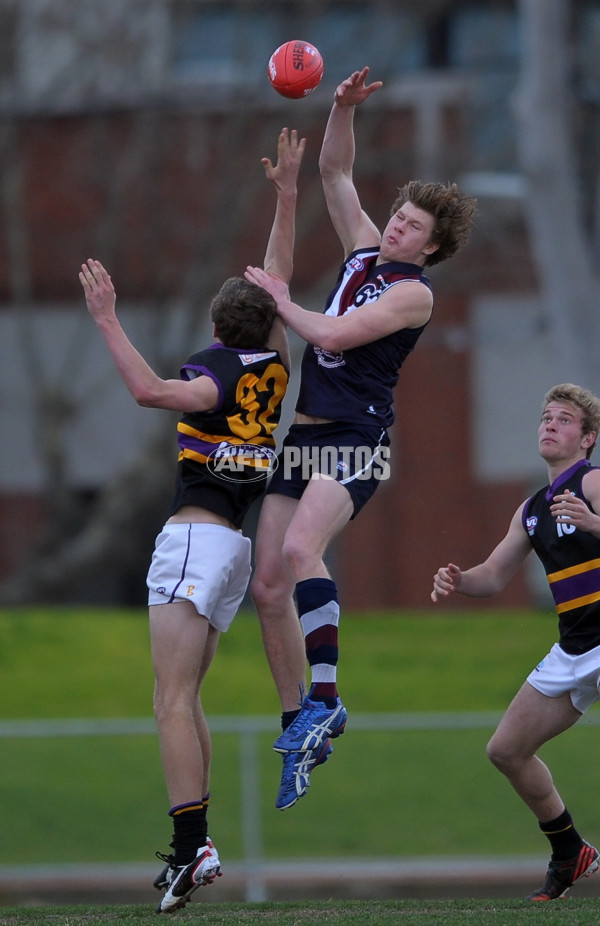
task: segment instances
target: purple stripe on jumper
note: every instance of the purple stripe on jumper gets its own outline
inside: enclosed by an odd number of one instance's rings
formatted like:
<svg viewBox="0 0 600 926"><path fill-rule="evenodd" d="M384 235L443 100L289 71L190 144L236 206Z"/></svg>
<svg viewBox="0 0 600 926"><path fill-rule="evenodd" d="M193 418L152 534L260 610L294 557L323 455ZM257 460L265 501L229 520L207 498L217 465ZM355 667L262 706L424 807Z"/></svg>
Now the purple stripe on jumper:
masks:
<svg viewBox="0 0 600 926"><path fill-rule="evenodd" d="M203 455L208 456L220 446L221 441L213 442L208 441L197 438L179 431L177 440L180 450L189 450Z"/></svg>
<svg viewBox="0 0 600 926"><path fill-rule="evenodd" d="M600 568L595 568L566 578L558 579L550 583L550 586L556 605L560 605L573 600L600 592Z"/></svg>

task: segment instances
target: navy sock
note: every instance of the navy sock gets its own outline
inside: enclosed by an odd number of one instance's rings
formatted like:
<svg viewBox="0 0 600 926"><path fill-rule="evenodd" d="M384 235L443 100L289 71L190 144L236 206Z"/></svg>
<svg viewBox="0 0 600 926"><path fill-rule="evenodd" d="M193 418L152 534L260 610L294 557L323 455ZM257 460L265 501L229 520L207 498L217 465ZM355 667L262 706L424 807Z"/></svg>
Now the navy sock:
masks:
<svg viewBox="0 0 600 926"><path fill-rule="evenodd" d="M312 671L311 685L309 696L311 700L325 701L328 706L335 706L338 693L337 688L337 666L339 654L338 643L339 606L336 584L330 578L316 577L297 582L295 590L298 612L304 634L307 659Z"/></svg>

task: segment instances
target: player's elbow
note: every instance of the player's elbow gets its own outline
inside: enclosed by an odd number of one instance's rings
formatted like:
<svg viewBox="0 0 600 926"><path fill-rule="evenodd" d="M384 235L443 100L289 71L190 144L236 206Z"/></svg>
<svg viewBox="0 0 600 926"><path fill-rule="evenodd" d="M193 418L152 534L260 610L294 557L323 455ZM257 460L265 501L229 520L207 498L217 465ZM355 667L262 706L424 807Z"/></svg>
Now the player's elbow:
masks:
<svg viewBox="0 0 600 926"><path fill-rule="evenodd" d="M333 167L332 163L325 153L321 152L318 162L319 170L322 179L326 179L334 175Z"/></svg>
<svg viewBox="0 0 600 926"><path fill-rule="evenodd" d="M322 182L325 190L334 190L337 184L346 177L350 177L352 175L345 171L340 165L338 160L333 158L322 152L319 158L319 170Z"/></svg>
<svg viewBox="0 0 600 926"><path fill-rule="evenodd" d="M328 353L335 354L340 353L350 346L343 337L341 332L337 332L336 330L332 330L325 333L319 340L317 346Z"/></svg>
<svg viewBox="0 0 600 926"><path fill-rule="evenodd" d="M138 406L147 408L160 407L162 396L153 388L146 385L143 385L132 388L131 392L134 399Z"/></svg>
<svg viewBox="0 0 600 926"><path fill-rule="evenodd" d="M477 597L488 598L493 597L502 592L507 583L508 578L501 575L495 572L491 571L479 577L474 584L472 596Z"/></svg>
<svg viewBox="0 0 600 926"><path fill-rule="evenodd" d="M337 354L377 340L382 335L372 328L359 328L351 323L344 317L328 318L329 324L323 326L317 346L328 352Z"/></svg>
<svg viewBox="0 0 600 926"><path fill-rule="evenodd" d="M134 398L138 406L146 408L151 408L156 406L156 404L151 398L146 395L134 395Z"/></svg>

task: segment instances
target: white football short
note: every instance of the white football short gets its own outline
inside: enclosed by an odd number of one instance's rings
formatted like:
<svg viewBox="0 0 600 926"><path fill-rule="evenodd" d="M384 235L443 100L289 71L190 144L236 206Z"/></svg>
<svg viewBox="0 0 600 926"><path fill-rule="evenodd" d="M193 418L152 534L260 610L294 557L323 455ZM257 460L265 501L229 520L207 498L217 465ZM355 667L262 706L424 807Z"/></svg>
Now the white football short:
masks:
<svg viewBox="0 0 600 926"><path fill-rule="evenodd" d="M251 572L251 541L240 533L224 526L200 523L175 523L165 525L157 538L147 578L149 592L148 605L158 605L184 600L191 602L199 614L207 618L210 624L220 631L227 631L245 595Z"/></svg>
<svg viewBox="0 0 600 926"><path fill-rule="evenodd" d="M557 697L568 692L574 707L583 714L595 701L600 699L598 688L600 684L600 646L580 655L568 655L556 642L548 654L529 675L527 680L536 690L549 697Z"/></svg>

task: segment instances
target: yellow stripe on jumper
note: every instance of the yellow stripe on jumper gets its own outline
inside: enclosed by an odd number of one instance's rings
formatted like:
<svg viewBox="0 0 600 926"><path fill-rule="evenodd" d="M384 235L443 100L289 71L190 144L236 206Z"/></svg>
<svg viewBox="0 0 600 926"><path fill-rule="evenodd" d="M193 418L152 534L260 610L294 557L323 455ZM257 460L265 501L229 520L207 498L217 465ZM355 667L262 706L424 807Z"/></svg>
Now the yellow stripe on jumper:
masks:
<svg viewBox="0 0 600 926"><path fill-rule="evenodd" d="M553 583L557 581L577 575L600 567L600 558L598 558L551 574L548 574L547 578L549 583Z"/></svg>
<svg viewBox="0 0 600 926"><path fill-rule="evenodd" d="M556 610L558 614L593 603L600 600L600 591L592 594L573 599L558 605L556 605Z"/></svg>
<svg viewBox="0 0 600 926"><path fill-rule="evenodd" d="M245 444L250 443L259 445L264 444L271 446L275 446L275 441L273 437L269 435L252 435L251 439L236 436L231 434L225 435L211 435L193 428L183 422L179 422L177 428L178 431L205 442L219 444L223 442L231 444Z"/></svg>

